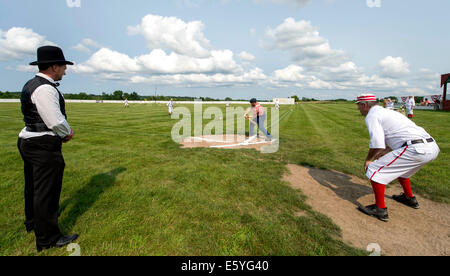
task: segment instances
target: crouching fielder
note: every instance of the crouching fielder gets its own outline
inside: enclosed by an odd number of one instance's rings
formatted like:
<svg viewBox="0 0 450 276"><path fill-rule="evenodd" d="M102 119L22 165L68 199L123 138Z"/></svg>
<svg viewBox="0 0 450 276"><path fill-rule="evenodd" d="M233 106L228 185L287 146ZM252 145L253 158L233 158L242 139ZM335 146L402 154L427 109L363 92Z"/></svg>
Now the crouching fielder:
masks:
<svg viewBox="0 0 450 276"><path fill-rule="evenodd" d="M403 204L416 209L419 209L419 203L412 193L410 179L414 175L425 165L433 161L438 157L440 150L434 139L422 128L418 126L413 122L397 112L385 109L379 106L375 96L371 94L365 94L358 97L357 102L358 107L362 115L366 117L365 121L369 131L370 137L370 149L365 162L365 167L366 175L371 181L375 195L376 203L377 204L358 208L367 215L373 216L383 221L389 221L388 211L385 205L385 186L397 179L403 187L404 193L397 196L393 196L393 199Z"/></svg>

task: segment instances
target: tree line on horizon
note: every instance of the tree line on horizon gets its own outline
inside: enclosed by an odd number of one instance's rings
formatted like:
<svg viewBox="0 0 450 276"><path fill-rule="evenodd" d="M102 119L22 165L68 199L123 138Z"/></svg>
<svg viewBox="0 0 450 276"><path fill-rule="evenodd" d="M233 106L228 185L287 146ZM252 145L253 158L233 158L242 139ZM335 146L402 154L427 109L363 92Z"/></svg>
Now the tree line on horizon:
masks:
<svg viewBox="0 0 450 276"><path fill-rule="evenodd" d="M178 96L165 96L161 95L151 96L144 96L140 95L136 92L129 93L117 90L110 94L104 92L100 95L90 94L83 92L75 94L71 93L64 94L65 99L74 100L93 100L97 101L108 100L114 100L119 101L127 99L130 101L168 101L172 99L176 101L193 101L197 99L201 99L203 101L248 101L248 99L233 99L229 97L222 99L218 99L207 97L200 97ZM0 99L20 99L21 92L12 92L6 91L4 92L0 91ZM317 99L304 97L300 98L297 96L292 96L291 98L295 99L295 102L317 102L322 101ZM400 102L399 98L395 96L391 96L389 97L382 98L378 100L381 102L385 99L389 98L396 101L396 102ZM333 100L329 100L327 101L345 102L350 101L346 99L335 99ZM424 97L415 97L416 103L421 103L424 99Z"/></svg>
<svg viewBox="0 0 450 276"><path fill-rule="evenodd" d="M165 96L161 95L151 96L144 96L140 95L136 92L129 93L117 90L110 94L104 92L100 95L90 94L83 92L75 94L71 93L64 93L64 98L70 100L93 100L97 101L108 100L112 100L119 101L127 99L130 101L168 101L172 99L176 101L193 101L197 99L204 101L248 101L248 99L234 99L227 97L223 99L219 99L208 97L200 97L178 96ZM0 99L20 99L21 92L10 92L8 91L4 92L0 91ZM299 98L295 95L296 101L299 101Z"/></svg>
<svg viewBox="0 0 450 276"><path fill-rule="evenodd" d="M127 99L131 101L168 101L171 99L178 101L193 101L197 99L200 99L204 101L233 101L233 99L228 97L224 99L216 99L208 97L200 97L178 96L165 96L161 95L151 96L142 96L135 92L129 93L124 92L120 90L117 90L110 94L104 92L100 95L84 93L85 92L77 93L78 94L70 93L64 93L64 98L70 100L94 100L98 101L105 100L114 100L119 101ZM21 95L21 92L12 92L6 91L4 92L0 91L0 99L20 99Z"/></svg>

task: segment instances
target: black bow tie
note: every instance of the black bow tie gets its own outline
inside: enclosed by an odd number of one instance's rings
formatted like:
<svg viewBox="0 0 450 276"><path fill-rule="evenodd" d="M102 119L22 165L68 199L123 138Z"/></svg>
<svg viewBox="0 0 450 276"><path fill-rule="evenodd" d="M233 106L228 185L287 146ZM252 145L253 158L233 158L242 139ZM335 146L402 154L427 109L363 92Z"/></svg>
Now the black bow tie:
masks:
<svg viewBox="0 0 450 276"><path fill-rule="evenodd" d="M55 86L58 87L60 86L60 83L55 83Z"/></svg>

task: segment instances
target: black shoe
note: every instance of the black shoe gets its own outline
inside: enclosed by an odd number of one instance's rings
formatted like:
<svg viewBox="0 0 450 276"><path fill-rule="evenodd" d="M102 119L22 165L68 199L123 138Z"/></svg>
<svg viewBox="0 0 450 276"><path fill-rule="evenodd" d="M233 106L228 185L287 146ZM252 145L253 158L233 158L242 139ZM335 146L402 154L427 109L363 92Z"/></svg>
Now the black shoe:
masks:
<svg viewBox="0 0 450 276"><path fill-rule="evenodd" d="M410 198L405 195L406 194L402 194L400 195L395 195L391 198L394 200L409 207L416 209L420 209L420 206L416 198L417 197Z"/></svg>
<svg viewBox="0 0 450 276"><path fill-rule="evenodd" d="M56 242L55 246L58 247L62 247L69 244L78 239L79 235L77 234L73 234L75 235L67 236L63 236Z"/></svg>
<svg viewBox="0 0 450 276"><path fill-rule="evenodd" d="M382 209L376 206L378 205L371 205L366 207L362 206L358 207L359 210L365 214L371 216L375 217L384 222L388 222L389 221L388 208Z"/></svg>
<svg viewBox="0 0 450 276"><path fill-rule="evenodd" d="M37 251L40 252L44 250L49 249L55 247L62 247L71 243L76 240L79 236L78 234L73 234L75 235L67 236L62 236L54 245L46 247L38 246L37 247Z"/></svg>

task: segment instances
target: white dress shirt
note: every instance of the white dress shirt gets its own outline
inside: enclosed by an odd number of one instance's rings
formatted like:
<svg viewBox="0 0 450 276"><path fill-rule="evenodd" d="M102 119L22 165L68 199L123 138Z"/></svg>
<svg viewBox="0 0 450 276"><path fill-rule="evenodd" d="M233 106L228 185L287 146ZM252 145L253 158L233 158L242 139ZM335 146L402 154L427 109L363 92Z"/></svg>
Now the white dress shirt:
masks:
<svg viewBox="0 0 450 276"><path fill-rule="evenodd" d="M63 138L71 134L71 128L65 117L61 112L60 108L59 99L60 95L55 87L47 84L38 87L33 93L31 97L32 103L36 105L38 113L47 127L53 131L39 132L31 132L27 131L26 127L20 132L19 137L23 139L26 139L38 137L46 135L57 136L57 135ZM41 73L35 75L44 78L52 83L56 83L53 79L46 75Z"/></svg>
<svg viewBox="0 0 450 276"><path fill-rule="evenodd" d="M370 110L365 120L370 134L370 149L385 149L386 145L393 150L401 148L404 143L413 140L432 138L424 129L420 127L403 115L398 112L386 109L379 106L373 106Z"/></svg>

